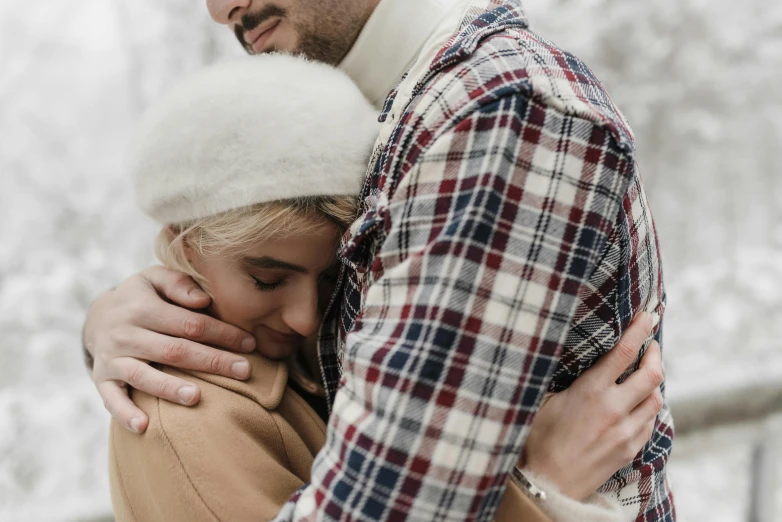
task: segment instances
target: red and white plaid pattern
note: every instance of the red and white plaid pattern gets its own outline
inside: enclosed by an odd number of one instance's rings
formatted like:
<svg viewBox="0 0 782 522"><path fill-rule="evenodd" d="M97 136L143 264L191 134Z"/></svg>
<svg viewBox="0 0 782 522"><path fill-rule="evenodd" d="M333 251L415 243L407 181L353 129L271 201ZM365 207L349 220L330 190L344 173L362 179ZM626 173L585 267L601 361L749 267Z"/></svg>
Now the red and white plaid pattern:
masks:
<svg viewBox="0 0 782 522"><path fill-rule="evenodd" d="M515 1L489 2L490 10L472 10L461 30L440 52L400 111L393 92L382 117L393 131L378 150L364 188L362 215L344 242L342 300L326 317L321 338L321 358L332 408L326 446L315 461L311 483L295 495L276 520L353 520L480 521L492 519L544 393L563 389L614 345L635 314L645 309L663 315L665 300L656 234L636 163L631 131L596 78L581 61L528 30L521 8ZM631 518L644 522L676 520L664 471L674 434L667 406L659 416L655 435L631 465L617 473L602 489L617 494Z"/></svg>

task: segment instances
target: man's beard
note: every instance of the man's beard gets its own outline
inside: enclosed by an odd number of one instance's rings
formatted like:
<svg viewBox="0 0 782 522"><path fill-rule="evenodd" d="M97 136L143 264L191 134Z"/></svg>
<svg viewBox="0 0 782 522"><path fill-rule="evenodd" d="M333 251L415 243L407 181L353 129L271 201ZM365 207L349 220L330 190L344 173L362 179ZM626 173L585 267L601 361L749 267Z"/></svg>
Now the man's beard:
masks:
<svg viewBox="0 0 782 522"><path fill-rule="evenodd" d="M236 25L234 31L236 38L248 54L255 54L250 43L246 42L244 37L245 33L251 31L272 18L277 17L288 20L293 25L298 36L298 47L290 51L296 54L301 54L310 59L334 65L338 64L349 51L365 20L352 19L348 14L339 12L339 8L324 11L311 19L302 19L294 22L289 15L288 10L270 3L255 13L248 13L242 16L241 23ZM276 47L263 52L277 52ZM339 1L334 5L339 6Z"/></svg>

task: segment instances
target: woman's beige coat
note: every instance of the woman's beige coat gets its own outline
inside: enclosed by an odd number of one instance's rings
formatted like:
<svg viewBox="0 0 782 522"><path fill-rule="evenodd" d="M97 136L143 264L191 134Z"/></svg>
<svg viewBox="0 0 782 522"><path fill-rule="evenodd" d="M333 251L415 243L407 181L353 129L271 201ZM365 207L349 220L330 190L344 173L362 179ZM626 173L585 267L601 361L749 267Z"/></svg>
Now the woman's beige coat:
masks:
<svg viewBox="0 0 782 522"><path fill-rule="evenodd" d="M202 521L253 522L273 519L291 495L309 479L313 459L325 441L326 426L314 410L296 393L287 387L288 371L286 364L254 354L248 357L253 368L253 376L247 383L209 374L164 368L167 373L196 382L201 388L201 402L195 407L182 407L136 391L132 398L151 420L144 435L131 434L115 422L111 426L110 445L110 474L112 498L117 522L198 522ZM514 484L510 484L497 516L497 521L551 522Z"/></svg>

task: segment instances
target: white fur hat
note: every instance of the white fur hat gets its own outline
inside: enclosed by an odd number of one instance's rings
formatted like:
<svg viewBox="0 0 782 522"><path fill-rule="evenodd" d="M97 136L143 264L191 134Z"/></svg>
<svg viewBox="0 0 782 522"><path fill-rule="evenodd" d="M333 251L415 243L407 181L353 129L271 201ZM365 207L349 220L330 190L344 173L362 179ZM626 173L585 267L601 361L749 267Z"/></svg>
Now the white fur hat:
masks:
<svg viewBox="0 0 782 522"><path fill-rule="evenodd" d="M289 55L274 54L239 59L207 68L173 89L151 108L142 121L140 134L131 157L130 171L134 181L137 201L144 212L163 224L177 224L257 203L308 196L358 195L378 131L377 112L345 74L329 66Z"/></svg>

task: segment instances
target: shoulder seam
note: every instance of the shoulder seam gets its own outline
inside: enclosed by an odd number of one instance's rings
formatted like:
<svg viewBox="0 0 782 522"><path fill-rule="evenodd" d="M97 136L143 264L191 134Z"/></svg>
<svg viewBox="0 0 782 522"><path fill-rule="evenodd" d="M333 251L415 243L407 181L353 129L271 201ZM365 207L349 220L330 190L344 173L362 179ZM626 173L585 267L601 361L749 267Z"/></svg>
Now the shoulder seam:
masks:
<svg viewBox="0 0 782 522"><path fill-rule="evenodd" d="M621 151L629 156L634 157L632 144L617 127L616 123L607 118L591 107L588 114L583 114L571 111L565 106L565 102L556 103L559 99L554 96L548 98L534 91L531 80L527 77L518 79L493 88L485 93L480 99L471 100L461 108L463 114L456 120L447 121L443 127L435 130L438 134L451 128L453 122L463 120L479 108L507 97L519 95L525 96L529 101L536 102L564 116L575 118L606 130L611 136ZM489 39L495 38L509 40L518 43L518 38L514 38L514 32L522 31L534 34L529 28L519 29L506 29L491 35ZM419 114L423 115L428 112L430 108L438 109L435 100L442 96L444 91L428 103ZM535 56L540 56L534 49L527 50ZM463 61L455 66L467 66ZM551 76L547 75L548 82L552 80ZM621 118L621 114L616 115Z"/></svg>
<svg viewBox="0 0 782 522"><path fill-rule="evenodd" d="M516 97L522 97L530 103L538 103L556 112L565 117L585 122L598 128L604 129L623 155L630 159L634 159L634 153L625 146L623 141L614 128L603 121L595 121L578 114L571 113L563 110L537 97L532 93L529 85L525 80L524 84L530 89L521 89L486 100L476 100L469 109L465 108L459 116L449 120L434 130L431 140L420 154L426 153L433 143L443 135L451 130L456 126L476 113L480 108Z"/></svg>

